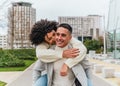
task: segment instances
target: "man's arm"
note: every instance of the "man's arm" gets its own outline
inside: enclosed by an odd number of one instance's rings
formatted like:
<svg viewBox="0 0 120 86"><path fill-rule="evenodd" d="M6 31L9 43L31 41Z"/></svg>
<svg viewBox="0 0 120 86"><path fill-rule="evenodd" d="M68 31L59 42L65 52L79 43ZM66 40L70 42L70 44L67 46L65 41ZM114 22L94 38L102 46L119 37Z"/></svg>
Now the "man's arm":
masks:
<svg viewBox="0 0 120 86"><path fill-rule="evenodd" d="M70 42L70 44L71 44L73 48L78 48L80 52L79 51L79 56L78 56L74 58L70 58L66 60L65 64L70 68L82 61L85 57L87 52L87 50L83 43L80 41L74 38L72 38Z"/></svg>

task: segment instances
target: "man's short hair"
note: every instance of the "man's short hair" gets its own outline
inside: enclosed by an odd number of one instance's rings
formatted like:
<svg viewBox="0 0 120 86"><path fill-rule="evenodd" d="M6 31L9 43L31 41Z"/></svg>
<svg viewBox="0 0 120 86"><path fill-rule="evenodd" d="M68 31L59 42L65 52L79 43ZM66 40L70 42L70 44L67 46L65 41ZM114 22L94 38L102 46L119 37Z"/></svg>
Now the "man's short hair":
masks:
<svg viewBox="0 0 120 86"><path fill-rule="evenodd" d="M72 33L72 28L69 24L65 23L62 23L58 25L58 27L62 27L68 29L66 30L70 31L71 35Z"/></svg>
<svg viewBox="0 0 120 86"><path fill-rule="evenodd" d="M30 40L32 43L32 44L37 45L45 41L45 35L53 30L55 30L56 31L58 23L59 22L53 21L49 21L46 19L41 19L41 20L36 22L33 26L31 30L31 32L29 36Z"/></svg>

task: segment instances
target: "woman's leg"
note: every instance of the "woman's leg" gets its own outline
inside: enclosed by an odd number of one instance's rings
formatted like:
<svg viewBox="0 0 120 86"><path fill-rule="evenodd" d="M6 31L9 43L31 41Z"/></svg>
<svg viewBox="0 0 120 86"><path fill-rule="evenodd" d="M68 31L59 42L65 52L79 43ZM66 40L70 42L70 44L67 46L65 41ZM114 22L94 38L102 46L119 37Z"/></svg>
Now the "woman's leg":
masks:
<svg viewBox="0 0 120 86"><path fill-rule="evenodd" d="M43 75L35 82L34 86L47 86L47 74Z"/></svg>
<svg viewBox="0 0 120 86"><path fill-rule="evenodd" d="M88 86L94 86L92 84L92 80L91 79L87 79L88 81Z"/></svg>

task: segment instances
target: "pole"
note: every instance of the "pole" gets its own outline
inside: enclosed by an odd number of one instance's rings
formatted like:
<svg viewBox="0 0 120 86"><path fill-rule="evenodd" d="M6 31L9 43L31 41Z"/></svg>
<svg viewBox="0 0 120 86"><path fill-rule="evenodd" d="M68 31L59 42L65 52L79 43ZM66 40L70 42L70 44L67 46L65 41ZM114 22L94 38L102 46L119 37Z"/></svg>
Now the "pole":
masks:
<svg viewBox="0 0 120 86"><path fill-rule="evenodd" d="M103 16L103 22L104 28L103 26L104 30L104 52L102 53L106 54L106 36L105 23L105 16Z"/></svg>
<svg viewBox="0 0 120 86"><path fill-rule="evenodd" d="M116 28L114 31L114 60L116 57Z"/></svg>

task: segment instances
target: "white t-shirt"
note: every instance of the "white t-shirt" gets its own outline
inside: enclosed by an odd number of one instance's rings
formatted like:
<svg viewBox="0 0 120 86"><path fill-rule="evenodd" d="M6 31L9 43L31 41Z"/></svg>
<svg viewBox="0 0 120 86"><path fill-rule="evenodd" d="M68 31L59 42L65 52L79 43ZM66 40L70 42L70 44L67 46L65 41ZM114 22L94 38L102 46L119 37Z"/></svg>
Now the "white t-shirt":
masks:
<svg viewBox="0 0 120 86"><path fill-rule="evenodd" d="M60 75L60 71L62 67L62 66L66 60L66 58L62 58L62 59L55 62L54 63L54 68L53 79L52 86L75 86L74 81L75 83L75 77L71 69L68 70L68 74L66 76L62 76ZM64 47L65 48L60 48L56 46L55 49L55 50L59 50L62 49L63 50L68 49L68 46Z"/></svg>

